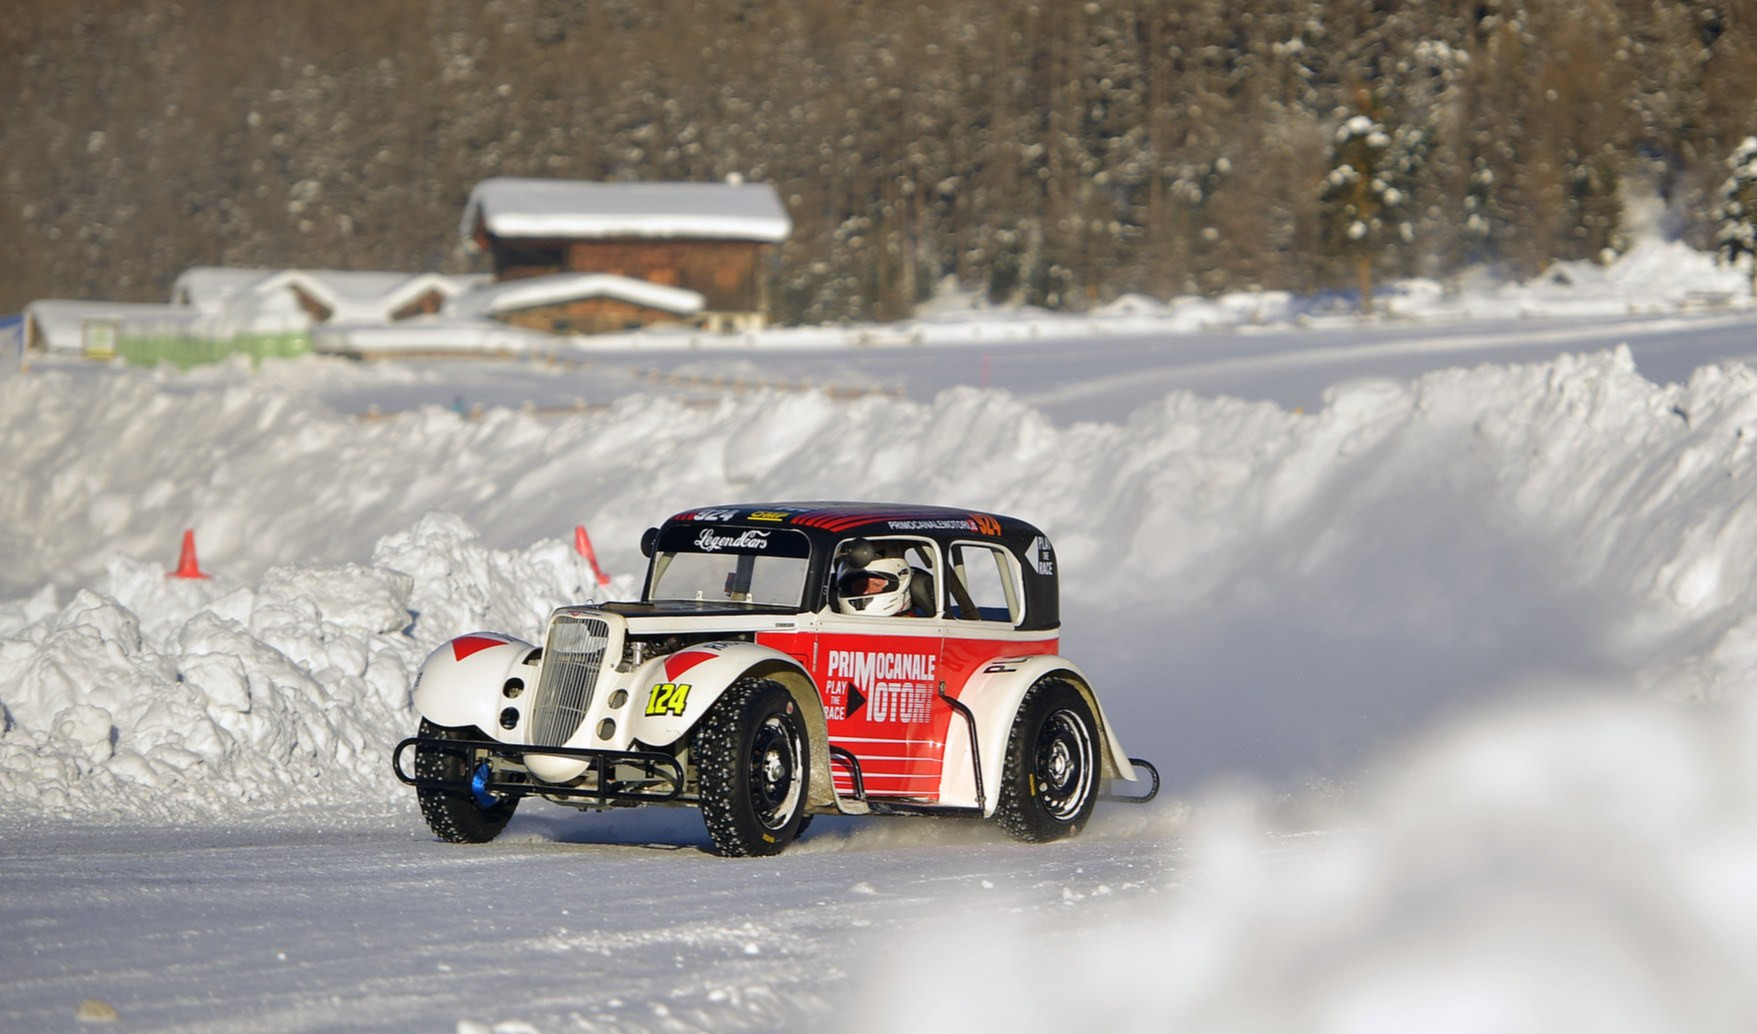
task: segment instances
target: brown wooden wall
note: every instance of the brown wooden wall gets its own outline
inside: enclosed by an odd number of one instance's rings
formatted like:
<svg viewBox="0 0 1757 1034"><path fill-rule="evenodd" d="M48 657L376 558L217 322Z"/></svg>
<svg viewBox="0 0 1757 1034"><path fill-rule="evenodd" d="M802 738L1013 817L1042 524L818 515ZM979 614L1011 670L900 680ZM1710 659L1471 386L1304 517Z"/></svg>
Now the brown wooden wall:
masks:
<svg viewBox="0 0 1757 1034"><path fill-rule="evenodd" d="M767 294L763 280L763 256L767 245L755 242L708 240L669 240L507 241L492 241L497 279L505 280L564 272L615 274L702 293L707 311L767 313Z"/></svg>
<svg viewBox="0 0 1757 1034"><path fill-rule="evenodd" d="M578 241L569 248L569 264L573 271L611 273L696 291L704 296L706 310L760 312L765 306L759 282L761 245L750 241Z"/></svg>

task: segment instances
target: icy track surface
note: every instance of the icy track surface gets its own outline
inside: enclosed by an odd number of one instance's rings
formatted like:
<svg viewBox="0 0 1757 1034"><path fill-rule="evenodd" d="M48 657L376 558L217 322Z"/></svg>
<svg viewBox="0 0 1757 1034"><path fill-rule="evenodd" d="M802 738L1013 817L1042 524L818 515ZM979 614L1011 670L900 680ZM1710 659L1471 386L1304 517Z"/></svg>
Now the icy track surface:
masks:
<svg viewBox="0 0 1757 1034"><path fill-rule="evenodd" d="M462 851L429 838L412 808L376 825L208 826L146 831L75 827L34 835L0 855L0 921L7 930L0 1005L6 1031L69 1030L77 1003L98 996L122 1014L117 1030L205 1032L256 1030L560 1031L805 1030L852 1024L836 1007L881 977L888 956L930 916L965 913L1105 922L1154 900L1174 850L1163 841L1092 838L1042 851L1006 842L982 826L924 835L921 819L851 834L845 821L819 819L803 841L777 859L731 863L706 855L699 819L683 812L592 821L552 810L541 820L520 816L495 844Z"/></svg>
<svg viewBox="0 0 1757 1034"><path fill-rule="evenodd" d="M639 394L575 415L493 409L471 422L438 405L367 423L325 404L300 381L367 376L312 362L257 377L50 369L0 381L0 707L0 1030L67 1030L84 999L108 1001L125 1029L712 1030L855 1029L1469 1031L1747 1031L1757 1018L1741 980L1757 962L1757 473L1757 374L1744 365L1705 366L1677 385L1648 380L1631 348L1334 384L1312 411L1174 390L1112 420L1059 422L1013 393L964 386L904 401L771 391L711 402ZM639 531L687 503L780 497L908 499L1020 512L1051 532L1064 563L1065 650L1092 673L1132 752L1158 760L1167 797L1147 809L1104 808L1084 838L1039 849L1008 844L987 826L942 821L820 820L794 852L761 863L710 859L693 811L588 816L530 803L503 840L478 849L433 843L388 767L388 747L413 728L407 682L429 649L478 627L533 636L549 607L581 598L583 576L565 540L587 523L620 596L634 595ZM166 581L182 527L196 527L212 582ZM1095 351L1084 384L1115 373Z"/></svg>

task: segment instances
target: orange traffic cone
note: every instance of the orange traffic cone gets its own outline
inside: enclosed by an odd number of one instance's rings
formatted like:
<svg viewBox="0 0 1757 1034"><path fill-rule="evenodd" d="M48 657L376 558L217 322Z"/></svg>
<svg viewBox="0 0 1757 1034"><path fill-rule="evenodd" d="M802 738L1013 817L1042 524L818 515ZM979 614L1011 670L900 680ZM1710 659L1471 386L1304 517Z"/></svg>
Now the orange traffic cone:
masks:
<svg viewBox="0 0 1757 1034"><path fill-rule="evenodd" d="M600 568L588 535L583 525L576 525L575 540L575 550L588 564L599 586L607 586L611 580Z"/></svg>
<svg viewBox="0 0 1757 1034"><path fill-rule="evenodd" d="M208 579L210 576L199 569L193 532L192 529L184 532L180 557L177 569L173 572L168 572L166 576L187 579Z"/></svg>

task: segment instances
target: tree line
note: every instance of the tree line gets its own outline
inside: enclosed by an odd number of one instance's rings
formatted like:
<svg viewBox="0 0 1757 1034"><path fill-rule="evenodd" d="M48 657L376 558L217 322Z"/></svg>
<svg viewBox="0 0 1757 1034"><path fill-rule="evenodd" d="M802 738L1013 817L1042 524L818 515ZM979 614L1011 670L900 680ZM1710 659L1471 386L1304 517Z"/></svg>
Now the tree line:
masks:
<svg viewBox="0 0 1757 1034"><path fill-rule="evenodd" d="M461 271L482 266L462 248L457 223L470 187L487 176L714 181L733 175L778 186L796 227L778 255L774 299L784 322L899 317L948 278L993 297L1077 311L1129 291L1158 296L1250 289L1359 290L1386 276L1452 276L1475 265L1522 277L1557 259L1604 258L1627 246L1626 197L1657 193L1675 232L1702 248L1715 243L1730 154L1757 129L1757 3L1747 0L700 0L385 0L340 6L309 0L16 0L0 27L0 94L14 99L0 130L0 312L44 296L162 301L177 273L194 265Z"/></svg>

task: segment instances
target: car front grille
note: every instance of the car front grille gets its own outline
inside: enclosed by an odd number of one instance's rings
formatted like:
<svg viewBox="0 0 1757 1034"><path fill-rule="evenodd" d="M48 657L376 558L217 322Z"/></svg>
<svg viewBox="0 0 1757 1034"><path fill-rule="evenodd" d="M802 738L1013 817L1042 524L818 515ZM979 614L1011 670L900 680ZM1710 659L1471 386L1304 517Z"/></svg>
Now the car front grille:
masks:
<svg viewBox="0 0 1757 1034"><path fill-rule="evenodd" d="M611 639L609 624L601 618L558 612L553 616L542 659L542 669L532 713L530 743L537 746L563 746L577 731L589 706Z"/></svg>

